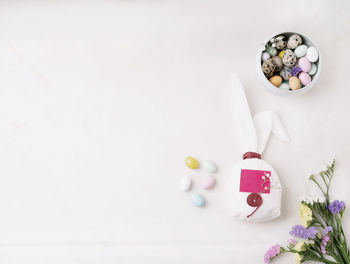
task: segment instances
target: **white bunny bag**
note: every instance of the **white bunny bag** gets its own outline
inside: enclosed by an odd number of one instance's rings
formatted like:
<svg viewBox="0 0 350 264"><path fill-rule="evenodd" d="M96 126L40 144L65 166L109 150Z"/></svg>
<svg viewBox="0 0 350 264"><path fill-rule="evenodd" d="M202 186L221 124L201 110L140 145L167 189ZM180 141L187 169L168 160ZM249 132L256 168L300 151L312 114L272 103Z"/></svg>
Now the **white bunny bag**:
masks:
<svg viewBox="0 0 350 264"><path fill-rule="evenodd" d="M232 108L235 119L236 128L240 133L240 138L241 148L243 155L242 160L233 167L230 177L229 192L231 207L234 216L239 217L241 220L249 222L262 222L269 221L281 215L281 204L282 188L278 176L270 164L262 159L261 156L267 144L271 132L283 141L289 141L288 136L277 114L272 111L267 111L257 114L252 118L243 87L237 76L233 74L232 81Z"/></svg>

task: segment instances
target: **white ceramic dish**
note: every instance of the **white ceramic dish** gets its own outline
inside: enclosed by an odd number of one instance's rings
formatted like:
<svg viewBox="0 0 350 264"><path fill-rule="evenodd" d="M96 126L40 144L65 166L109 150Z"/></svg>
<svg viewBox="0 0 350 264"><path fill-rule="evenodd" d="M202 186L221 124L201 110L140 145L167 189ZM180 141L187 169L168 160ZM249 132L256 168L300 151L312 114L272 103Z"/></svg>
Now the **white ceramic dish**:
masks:
<svg viewBox="0 0 350 264"><path fill-rule="evenodd" d="M322 57L319 49L311 39L300 33L292 32L283 32L270 37L259 47L256 60L256 68L258 76L261 81L266 88L270 91L277 95L284 96L300 95L310 90L315 84L319 78L322 66ZM261 67L262 62L261 61L261 57L264 50L265 46L269 41L270 39L280 35L284 35L287 39L292 34L297 34L301 36L303 40L303 43L307 45L308 47L313 46L316 48L319 54L319 59L315 63L317 66L317 71L315 75L311 76L312 78L311 83L304 87L294 91L290 90L284 90L277 87L271 84L268 79L264 74Z"/></svg>

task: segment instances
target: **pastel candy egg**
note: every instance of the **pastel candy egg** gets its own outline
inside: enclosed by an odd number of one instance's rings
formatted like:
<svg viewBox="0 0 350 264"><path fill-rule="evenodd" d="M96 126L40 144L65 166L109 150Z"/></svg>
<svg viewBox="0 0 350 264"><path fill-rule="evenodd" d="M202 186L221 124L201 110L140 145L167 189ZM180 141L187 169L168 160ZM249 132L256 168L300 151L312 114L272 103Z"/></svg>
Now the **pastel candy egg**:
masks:
<svg viewBox="0 0 350 264"><path fill-rule="evenodd" d="M317 67L315 63L312 63L311 66L311 68L309 72L307 73L310 75L314 75L317 71Z"/></svg>
<svg viewBox="0 0 350 264"><path fill-rule="evenodd" d="M312 62L316 62L318 59L319 55L317 49L314 47L309 47L307 51L307 52L306 56L309 61Z"/></svg>
<svg viewBox="0 0 350 264"><path fill-rule="evenodd" d="M301 45L297 47L294 51L295 54L297 58L300 58L305 56L307 52L308 47L305 45Z"/></svg>
<svg viewBox="0 0 350 264"><path fill-rule="evenodd" d="M189 156L185 158L185 162L188 168L189 167L190 169L194 169L198 168L198 164L199 165L197 160L193 157Z"/></svg>
<svg viewBox="0 0 350 264"><path fill-rule="evenodd" d="M278 56L282 59L283 57L284 52L285 54L285 50L282 50L279 54Z"/></svg>
<svg viewBox="0 0 350 264"><path fill-rule="evenodd" d="M263 60L261 61L264 61L270 58L270 54L266 53L268 52L263 52L262 55L261 59Z"/></svg>
<svg viewBox="0 0 350 264"><path fill-rule="evenodd" d="M272 84L277 87L280 86L281 82L282 84L282 78L279 76L276 75L272 77L268 80L272 83L270 84Z"/></svg>
<svg viewBox="0 0 350 264"><path fill-rule="evenodd" d="M300 73L298 77L299 77L301 84L305 86L309 84L310 82L311 84L311 78L309 74L305 72L301 72L303 73Z"/></svg>
<svg viewBox="0 0 350 264"><path fill-rule="evenodd" d="M196 194L192 194L191 199L192 203L196 206L199 207L203 207L205 205L205 201L202 195L195 193Z"/></svg>
<svg viewBox="0 0 350 264"><path fill-rule="evenodd" d="M311 64L307 58L305 57L301 57L303 58L300 58L298 63L300 68L301 68L303 72L309 72L311 68Z"/></svg>
<svg viewBox="0 0 350 264"><path fill-rule="evenodd" d="M273 46L268 46L267 48L266 46L266 51L270 56L274 56L277 55L277 51L276 48L272 47Z"/></svg>
<svg viewBox="0 0 350 264"><path fill-rule="evenodd" d="M215 163L211 161L205 161L204 160L203 165L204 170L210 173L215 173L217 171L217 167Z"/></svg>
<svg viewBox="0 0 350 264"><path fill-rule="evenodd" d="M293 76L289 79L289 86L291 90L296 90L300 88L301 86L300 80L297 77Z"/></svg>
<svg viewBox="0 0 350 264"><path fill-rule="evenodd" d="M183 177L180 181L179 185L179 189L184 192L186 192L190 190L192 185L192 182L190 178L188 177Z"/></svg>
<svg viewBox="0 0 350 264"><path fill-rule="evenodd" d="M285 90L290 90L288 83L281 83L279 87L278 88Z"/></svg>
<svg viewBox="0 0 350 264"><path fill-rule="evenodd" d="M207 189L206 190L213 188L216 182L215 178L211 176L209 176L205 178L202 184L203 189Z"/></svg>

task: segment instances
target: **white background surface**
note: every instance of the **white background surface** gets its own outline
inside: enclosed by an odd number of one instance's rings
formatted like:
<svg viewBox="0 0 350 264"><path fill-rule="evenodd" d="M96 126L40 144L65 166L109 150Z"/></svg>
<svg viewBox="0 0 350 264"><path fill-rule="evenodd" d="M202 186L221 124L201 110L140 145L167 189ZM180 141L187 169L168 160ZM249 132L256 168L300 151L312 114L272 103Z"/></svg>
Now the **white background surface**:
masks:
<svg viewBox="0 0 350 264"><path fill-rule="evenodd" d="M269 246L286 240L291 226L298 222L296 207L298 197L310 190L306 178L312 172L318 172L331 157L337 157L337 171L332 191L333 197L350 202L349 187L350 156L349 135L350 90L349 85L350 4L346 1L191 1L122 1L0 1L0 257L1 263L182 263L186 264L261 263L264 252ZM283 120L292 140L288 145L272 137L264 156L276 169L284 186L283 216L271 223L251 225L232 219L226 208L224 188L231 167L241 156L229 106L230 76L231 72L238 72L246 89L252 113L274 108ZM296 98L277 97L263 88L255 74L255 57L257 48L266 37L282 31L302 32L316 42L323 54L323 72L318 84L308 93ZM180 193L177 186L180 177L190 174L195 180L194 190L200 190L199 185L205 175L204 171L188 172L182 159L189 154L204 159L214 160L219 166L217 187L213 191L202 192L208 201L206 209L197 209L189 202L189 194ZM278 259L277 263L292 263L292 255ZM350 237L350 215L347 211L345 226Z"/></svg>

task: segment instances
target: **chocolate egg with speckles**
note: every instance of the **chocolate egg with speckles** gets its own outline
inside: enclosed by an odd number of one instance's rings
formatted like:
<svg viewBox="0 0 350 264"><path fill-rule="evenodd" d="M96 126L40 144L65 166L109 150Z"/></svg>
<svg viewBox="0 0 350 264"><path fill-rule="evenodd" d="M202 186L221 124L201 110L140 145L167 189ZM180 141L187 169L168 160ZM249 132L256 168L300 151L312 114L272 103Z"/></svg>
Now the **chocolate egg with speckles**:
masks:
<svg viewBox="0 0 350 264"><path fill-rule="evenodd" d="M281 69L279 76L280 75L284 81L288 81L292 75L291 74L291 68L287 67L283 67L282 71Z"/></svg>
<svg viewBox="0 0 350 264"><path fill-rule="evenodd" d="M290 49L294 49L298 47L298 46L302 44L302 39L299 35L295 34L294 34L290 36L287 43L287 48Z"/></svg>
<svg viewBox="0 0 350 264"><path fill-rule="evenodd" d="M296 64L297 60L296 56L292 50L288 49L286 49L282 57L282 61L284 65L288 67L292 67Z"/></svg>
<svg viewBox="0 0 350 264"><path fill-rule="evenodd" d="M281 58L279 56L275 56L271 58L273 63L274 63L275 67L275 71L277 72L281 71L283 67L283 63Z"/></svg>
<svg viewBox="0 0 350 264"><path fill-rule="evenodd" d="M285 41L285 36L281 35L282 36L278 36L275 38L275 42L274 42L277 49L281 50L285 48L287 44L286 39Z"/></svg>
<svg viewBox="0 0 350 264"><path fill-rule="evenodd" d="M272 59L268 59L264 61L262 65L262 69L264 73L267 77L271 77L273 74L275 70L275 66L276 67Z"/></svg>

